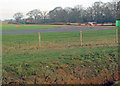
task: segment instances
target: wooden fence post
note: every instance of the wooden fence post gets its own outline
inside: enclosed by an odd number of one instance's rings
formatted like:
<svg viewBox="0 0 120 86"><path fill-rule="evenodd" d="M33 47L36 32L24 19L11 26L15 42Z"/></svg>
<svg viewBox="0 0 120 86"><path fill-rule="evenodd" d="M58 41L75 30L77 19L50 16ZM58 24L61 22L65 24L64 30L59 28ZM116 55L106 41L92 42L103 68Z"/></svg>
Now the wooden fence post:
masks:
<svg viewBox="0 0 120 86"><path fill-rule="evenodd" d="M83 45L82 40L82 31L80 31L80 41L81 47Z"/></svg>
<svg viewBox="0 0 120 86"><path fill-rule="evenodd" d="M41 44L40 41L41 43L40 33L39 31L38 35L39 33L39 46L40 48Z"/></svg>
<svg viewBox="0 0 120 86"><path fill-rule="evenodd" d="M116 29L116 43L118 43L118 29Z"/></svg>

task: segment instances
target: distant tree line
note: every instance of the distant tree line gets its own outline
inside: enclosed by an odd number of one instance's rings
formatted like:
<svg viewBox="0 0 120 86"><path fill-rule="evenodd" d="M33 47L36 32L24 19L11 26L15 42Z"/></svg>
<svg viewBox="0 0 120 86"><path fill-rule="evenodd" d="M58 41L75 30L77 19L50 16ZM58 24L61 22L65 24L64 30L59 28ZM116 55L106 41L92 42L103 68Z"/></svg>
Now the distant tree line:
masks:
<svg viewBox="0 0 120 86"><path fill-rule="evenodd" d="M68 7L64 8L64 9L61 7L57 7L50 11L49 12L45 11L40 11L39 9L35 9L30 11L26 14L27 18L22 18L24 17L23 13L17 12L19 13L15 13L13 17L15 18L15 20L11 20L9 23L26 24L43 24L52 23L50 24L55 23L65 23L69 22L74 23L86 23L92 21L90 22L105 23L109 23L109 22L113 23L117 20L116 19L120 18L120 1L118 2L109 2L105 3L98 1L100 2L95 2L91 7L85 8L84 8L80 5L75 6L74 8Z"/></svg>

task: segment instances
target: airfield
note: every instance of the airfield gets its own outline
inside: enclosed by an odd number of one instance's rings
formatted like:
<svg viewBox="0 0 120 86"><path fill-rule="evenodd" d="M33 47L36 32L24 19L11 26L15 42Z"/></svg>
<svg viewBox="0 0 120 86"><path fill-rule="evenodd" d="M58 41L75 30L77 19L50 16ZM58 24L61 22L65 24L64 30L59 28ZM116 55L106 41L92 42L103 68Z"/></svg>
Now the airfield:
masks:
<svg viewBox="0 0 120 86"><path fill-rule="evenodd" d="M108 85L112 84L116 80L118 80L118 39L116 35L117 35L118 28L117 28L113 26L80 26L58 25L18 25L16 28L16 25L11 25L7 24L2 26L2 30L0 33L2 33L2 71L3 79L2 77L3 84L92 84L103 84Z"/></svg>

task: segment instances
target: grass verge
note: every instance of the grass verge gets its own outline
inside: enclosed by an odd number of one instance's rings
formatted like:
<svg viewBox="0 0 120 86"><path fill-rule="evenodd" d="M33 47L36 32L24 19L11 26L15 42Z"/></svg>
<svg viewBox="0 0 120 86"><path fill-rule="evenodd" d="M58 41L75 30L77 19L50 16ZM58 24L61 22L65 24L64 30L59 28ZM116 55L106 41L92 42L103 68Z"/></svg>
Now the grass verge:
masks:
<svg viewBox="0 0 120 86"><path fill-rule="evenodd" d="M56 28L56 26L51 26L45 25L47 26L43 25L45 26L41 25L18 25L18 27L15 26L17 25L9 24L11 25L7 24L3 24L2 27L2 31L16 30L26 30L39 29L45 29L52 28Z"/></svg>

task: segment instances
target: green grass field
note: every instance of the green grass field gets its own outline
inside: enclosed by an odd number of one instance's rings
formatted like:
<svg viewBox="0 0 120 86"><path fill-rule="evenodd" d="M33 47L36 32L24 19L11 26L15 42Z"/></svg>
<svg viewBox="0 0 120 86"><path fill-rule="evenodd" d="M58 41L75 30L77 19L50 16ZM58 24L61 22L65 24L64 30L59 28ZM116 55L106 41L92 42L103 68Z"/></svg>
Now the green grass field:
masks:
<svg viewBox="0 0 120 86"><path fill-rule="evenodd" d="M107 30L91 31L83 31L83 46L80 45L80 33L79 31L71 32L59 32L41 33L41 46L38 45L38 33L30 34L3 34L2 37L2 47L3 57L2 61L3 69L3 83L6 84L11 83L32 84L66 84L91 84L89 83L98 84L104 84L108 82L108 81L111 82L118 79L118 75L117 71L118 65L117 59L118 51L117 43L115 41L115 29L111 30Z"/></svg>
<svg viewBox="0 0 120 86"><path fill-rule="evenodd" d="M73 45L72 44L76 45L75 44L79 45L80 43L80 33L79 31L75 32L77 31L73 32L57 32L45 33L41 33L41 42L42 46L47 47L48 45L52 46L53 45L64 46L69 44ZM115 34L115 29L111 30L107 30L91 31L83 31L83 43L84 45L88 44L92 44L93 45L98 43L99 44L103 43L104 44L108 44L106 43L111 44L109 43L113 44L115 42L115 38L116 32ZM21 46L24 45L26 46L29 45L27 46L31 45L35 46L36 44L36 47L39 43L38 42L38 33L33 33L35 34L3 34L3 44L6 44L8 47L8 45L12 46L13 44L13 46L17 44L17 45L20 44Z"/></svg>
<svg viewBox="0 0 120 86"><path fill-rule="evenodd" d="M53 26L48 25L50 26L46 25L48 26L43 25L45 26L41 25L18 25L18 27L15 26L17 25L11 24L12 25L3 24L2 27L2 31L15 30L26 30L39 29L43 29L52 28L56 28L57 27Z"/></svg>

